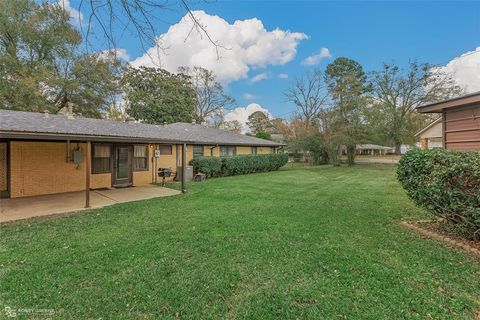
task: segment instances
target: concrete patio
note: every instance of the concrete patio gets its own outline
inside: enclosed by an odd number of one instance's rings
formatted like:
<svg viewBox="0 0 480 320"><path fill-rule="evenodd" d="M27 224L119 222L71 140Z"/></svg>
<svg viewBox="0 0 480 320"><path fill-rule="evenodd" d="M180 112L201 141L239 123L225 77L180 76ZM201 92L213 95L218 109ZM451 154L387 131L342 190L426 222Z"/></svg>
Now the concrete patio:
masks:
<svg viewBox="0 0 480 320"><path fill-rule="evenodd" d="M75 192L31 197L8 199L0 199L0 223L30 218L34 217L86 210L85 205L85 191ZM181 194L180 191L163 187L151 185L116 189L94 190L90 192L90 209L104 207L118 203L170 196Z"/></svg>

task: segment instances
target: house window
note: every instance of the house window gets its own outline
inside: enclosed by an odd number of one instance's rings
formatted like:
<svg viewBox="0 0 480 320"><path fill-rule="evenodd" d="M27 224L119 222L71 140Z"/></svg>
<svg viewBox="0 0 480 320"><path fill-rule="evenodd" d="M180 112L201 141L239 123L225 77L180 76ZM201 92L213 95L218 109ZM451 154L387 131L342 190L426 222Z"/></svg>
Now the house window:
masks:
<svg viewBox="0 0 480 320"><path fill-rule="evenodd" d="M220 156L232 156L236 155L236 147L234 146L221 146L220 149Z"/></svg>
<svg viewBox="0 0 480 320"><path fill-rule="evenodd" d="M204 149L203 145L193 145L193 158L200 157L204 156Z"/></svg>
<svg viewBox="0 0 480 320"><path fill-rule="evenodd" d="M271 153L274 154L276 153L276 148L275 147L271 147Z"/></svg>
<svg viewBox="0 0 480 320"><path fill-rule="evenodd" d="M148 146L146 145L135 145L134 148L134 170L137 171L144 171L148 170Z"/></svg>
<svg viewBox="0 0 480 320"><path fill-rule="evenodd" d="M92 174L107 173L111 173L111 146L104 144L94 144L92 152Z"/></svg>
<svg viewBox="0 0 480 320"><path fill-rule="evenodd" d="M257 154L257 147L256 146L252 146L251 149L251 154Z"/></svg>
<svg viewBox="0 0 480 320"><path fill-rule="evenodd" d="M172 155L172 145L159 145L158 151L159 149L160 151L160 155Z"/></svg>

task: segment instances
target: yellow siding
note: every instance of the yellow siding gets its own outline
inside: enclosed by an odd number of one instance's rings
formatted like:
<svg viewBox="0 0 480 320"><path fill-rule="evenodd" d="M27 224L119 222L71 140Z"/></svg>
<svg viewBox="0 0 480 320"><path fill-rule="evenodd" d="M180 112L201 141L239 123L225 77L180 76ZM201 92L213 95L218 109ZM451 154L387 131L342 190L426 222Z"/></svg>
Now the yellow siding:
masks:
<svg viewBox="0 0 480 320"><path fill-rule="evenodd" d="M149 153L148 162L148 170L146 171L133 171L133 178L132 176L133 181L132 182L135 186L148 184L152 183L153 176L152 171L154 170L152 160L154 153L153 145L148 146L148 155Z"/></svg>
<svg viewBox="0 0 480 320"><path fill-rule="evenodd" d="M11 198L26 196L68 192L85 190L85 153L86 147L85 143L78 144L82 151L83 157L83 162L79 165L66 161L67 153L67 142L36 142L10 141L10 153L11 187L10 194ZM154 145L149 145L149 171L133 171L133 185L140 185L152 183L153 173L155 167L153 158L154 152ZM177 171L177 145L172 145L172 155L161 155L157 160L157 169L165 167ZM91 174L91 189L111 188L112 178L112 173L104 173L102 174ZM3 149L4 144L0 144L0 163L2 174L0 178L0 186L6 189L6 172L4 168L6 164L5 153ZM212 151L214 156L220 156L220 147L204 146L204 156L210 156ZM237 155L251 154L251 146L237 146ZM186 155L188 164L193 157L193 145L187 145ZM267 154L272 152L272 147L257 147L257 154ZM182 145L178 145L178 162L181 166ZM70 143L70 155L77 148L77 143ZM162 181L158 177L157 182Z"/></svg>
<svg viewBox="0 0 480 320"><path fill-rule="evenodd" d="M238 155L246 155L251 154L251 147L249 146L238 146L236 149L237 156Z"/></svg>
<svg viewBox="0 0 480 320"><path fill-rule="evenodd" d="M268 154L272 153L272 148L270 147L258 147L257 150L257 154Z"/></svg>
<svg viewBox="0 0 480 320"><path fill-rule="evenodd" d="M71 162L66 163L66 143L58 142L27 142L11 141L10 146L11 180L11 198L36 195L78 191L85 189L85 160L78 166ZM77 144L71 143L70 148L70 152L77 148ZM85 156L85 144L80 144L83 153Z"/></svg>
<svg viewBox="0 0 480 320"><path fill-rule="evenodd" d="M112 184L112 174L110 173L104 173L100 174L92 174L91 177L91 189L93 189L110 188Z"/></svg>

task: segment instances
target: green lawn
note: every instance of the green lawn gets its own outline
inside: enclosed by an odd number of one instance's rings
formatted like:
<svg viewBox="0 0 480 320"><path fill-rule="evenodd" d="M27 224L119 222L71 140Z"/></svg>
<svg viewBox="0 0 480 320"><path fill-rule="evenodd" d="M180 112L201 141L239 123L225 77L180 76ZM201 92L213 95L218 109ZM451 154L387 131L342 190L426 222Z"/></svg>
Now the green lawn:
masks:
<svg viewBox="0 0 480 320"><path fill-rule="evenodd" d="M56 310L54 318L81 319L154 319L159 317L281 319L287 318L336 319L473 319L480 308L480 262L462 252L420 237L398 225L399 220L426 217L407 198L395 179L394 166L316 167L288 167L277 172L216 179L191 185L188 195L122 204L65 217L43 218L1 226L0 313L6 305L15 308L46 308Z"/></svg>

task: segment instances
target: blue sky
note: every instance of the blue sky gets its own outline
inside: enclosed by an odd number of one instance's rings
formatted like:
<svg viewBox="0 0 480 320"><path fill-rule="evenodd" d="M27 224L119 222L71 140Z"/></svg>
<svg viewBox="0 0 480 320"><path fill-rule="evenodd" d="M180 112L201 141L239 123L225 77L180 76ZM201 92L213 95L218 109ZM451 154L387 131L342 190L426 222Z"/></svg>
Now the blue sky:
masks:
<svg viewBox="0 0 480 320"><path fill-rule="evenodd" d="M372 2L362 1L351 2L345 1L330 2L320 1L197 1L190 3L192 10L203 10L206 15L219 17L231 25L237 20L246 20L254 18L259 19L268 33L277 28L285 32L306 34L309 39L297 40L294 49L296 55L285 62L268 63L268 57L259 63L248 65L248 72L237 80L229 80L227 86L229 94L235 97L239 106L244 107L252 103L256 103L267 109L275 116L282 115L287 118L294 107L285 101L282 92L292 83L293 79L316 67L323 68L336 57L345 56L358 61L368 71L378 68L382 62L395 62L403 66L411 59L442 66L454 61L449 71L456 72L460 68L459 77L464 77L464 81L472 81L472 68L469 75L463 75L472 65L477 67L480 74L480 50L458 63L453 60L466 52L475 51L480 45L480 1L463 2L459 1L376 1ZM133 61L145 54L137 38L127 34L118 42L118 46L125 49ZM305 65L301 62L310 55L318 54L321 48L328 48L331 57L321 59L318 65ZM184 16L185 12L179 9L165 13L165 19L175 24ZM196 48L182 50L184 43L179 43L169 54L168 60ZM268 79L253 83L252 78L263 72ZM169 25L158 24L159 33L168 32ZM288 75L288 79L281 79L277 76L281 73ZM248 99L243 98L247 93L253 96ZM210 61L207 65L212 65L216 61ZM476 85L470 87L477 89Z"/></svg>

